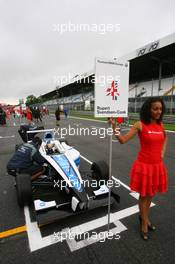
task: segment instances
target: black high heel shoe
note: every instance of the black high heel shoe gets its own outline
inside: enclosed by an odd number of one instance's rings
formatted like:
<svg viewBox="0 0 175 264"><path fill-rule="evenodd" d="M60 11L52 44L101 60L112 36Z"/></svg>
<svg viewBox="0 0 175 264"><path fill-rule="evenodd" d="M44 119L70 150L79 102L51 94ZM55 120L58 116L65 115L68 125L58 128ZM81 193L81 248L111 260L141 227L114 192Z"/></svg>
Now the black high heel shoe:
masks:
<svg viewBox="0 0 175 264"><path fill-rule="evenodd" d="M151 223L149 223L148 226L148 230L153 231L157 230L156 229L156 227Z"/></svg>
<svg viewBox="0 0 175 264"><path fill-rule="evenodd" d="M148 232L144 232L141 228L140 230L140 234L143 240L147 241L149 239Z"/></svg>
<svg viewBox="0 0 175 264"><path fill-rule="evenodd" d="M140 215L139 215L140 229L140 234L143 240L147 241L149 239L148 232L144 232L142 229L142 220Z"/></svg>
<svg viewBox="0 0 175 264"><path fill-rule="evenodd" d="M148 224L148 230L151 231L155 231L156 229L156 228L151 222L149 223ZM140 214L139 217L140 225L142 220Z"/></svg>

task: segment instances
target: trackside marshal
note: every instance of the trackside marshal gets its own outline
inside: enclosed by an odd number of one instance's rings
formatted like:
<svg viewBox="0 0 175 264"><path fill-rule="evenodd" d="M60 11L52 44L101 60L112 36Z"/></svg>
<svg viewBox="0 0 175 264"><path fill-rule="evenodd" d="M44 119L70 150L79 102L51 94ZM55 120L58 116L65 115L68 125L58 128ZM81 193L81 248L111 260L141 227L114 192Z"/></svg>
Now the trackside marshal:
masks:
<svg viewBox="0 0 175 264"><path fill-rule="evenodd" d="M94 108L95 113L95 117L127 117L128 113L128 101L129 79L129 62L121 60L111 60L99 58L96 58L95 63L95 110Z"/></svg>

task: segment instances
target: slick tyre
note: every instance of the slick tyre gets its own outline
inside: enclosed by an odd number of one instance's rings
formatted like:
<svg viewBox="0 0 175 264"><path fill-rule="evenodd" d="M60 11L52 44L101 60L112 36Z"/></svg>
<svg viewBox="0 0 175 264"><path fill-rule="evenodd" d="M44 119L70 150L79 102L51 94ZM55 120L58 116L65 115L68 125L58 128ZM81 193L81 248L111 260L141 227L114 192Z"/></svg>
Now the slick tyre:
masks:
<svg viewBox="0 0 175 264"><path fill-rule="evenodd" d="M91 167L92 173L92 177L99 181L102 180L103 180L107 181L109 178L109 168L108 164L104 161L102 160L98 160L100 161L94 162L92 163Z"/></svg>
<svg viewBox="0 0 175 264"><path fill-rule="evenodd" d="M16 178L16 182L17 200L18 204L20 207L24 207L26 205L30 205L32 201L32 193L31 180L31 176L27 174L17 174Z"/></svg>

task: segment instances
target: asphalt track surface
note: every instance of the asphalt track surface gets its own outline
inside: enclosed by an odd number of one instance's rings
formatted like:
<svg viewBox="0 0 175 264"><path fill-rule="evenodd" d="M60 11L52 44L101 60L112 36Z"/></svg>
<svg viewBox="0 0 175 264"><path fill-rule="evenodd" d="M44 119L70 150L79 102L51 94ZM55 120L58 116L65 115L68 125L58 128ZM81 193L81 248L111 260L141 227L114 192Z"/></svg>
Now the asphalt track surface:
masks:
<svg viewBox="0 0 175 264"><path fill-rule="evenodd" d="M13 263L72 263L82 264L97 263L105 264L110 263L134 264L141 263L150 264L175 263L175 179L174 175L175 153L175 146L174 148L175 137L174 133L168 133L168 145L165 160L169 176L169 191L164 195L157 195L153 200L154 205L151 209L151 219L157 227L156 231L151 233L149 241L143 241L139 234L139 229L137 203L137 196L132 196L127 188L129 181L129 171L139 149L138 138L136 137L126 144L122 145L115 141L113 143L112 175L121 181L121 186L116 189L121 198L120 204L115 207L112 212L117 217L115 222L110 225L111 231L115 226L120 232L120 239L106 239L105 242L93 241L74 241L75 243L65 240L63 242L51 243L43 243L46 239L50 238L53 233L67 228L82 227L91 231L96 230L96 232L105 231L107 227L107 208L102 208L79 215L71 217L65 220L50 224L39 228L35 227L32 231L31 227L36 220L31 208L26 208L24 216L24 210L19 208L17 204L15 188L13 184L13 177L6 174L6 166L7 162L14 152L15 144L22 142L17 132L19 125L14 126L14 122L12 119L6 127L0 127L0 254L1 264ZM68 141L80 151L81 155L91 161L103 159L107 161L109 156L108 137L102 138L98 136L83 136L67 136ZM60 123L60 127L68 127L69 123L72 127L98 127L107 127L107 124L94 121L90 121L72 118L66 120L62 119ZM44 124L45 128L55 128L55 118L52 116L44 120ZM91 165L81 158L81 166L86 169ZM22 226L23 232L16 232L13 236L11 231ZM29 212L30 223L26 223L26 213Z"/></svg>

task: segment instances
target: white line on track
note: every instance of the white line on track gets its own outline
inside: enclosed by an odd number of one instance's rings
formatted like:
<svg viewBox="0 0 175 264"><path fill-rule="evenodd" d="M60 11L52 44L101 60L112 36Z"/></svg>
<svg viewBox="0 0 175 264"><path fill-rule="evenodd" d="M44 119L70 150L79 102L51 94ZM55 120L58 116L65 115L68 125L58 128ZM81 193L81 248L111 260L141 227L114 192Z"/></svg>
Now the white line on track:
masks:
<svg viewBox="0 0 175 264"><path fill-rule="evenodd" d="M10 136L0 136L0 139L13 138L16 136L14 135Z"/></svg>
<svg viewBox="0 0 175 264"><path fill-rule="evenodd" d="M54 243L53 242L51 239L51 236L46 237L42 238L40 230L38 226L37 222L31 222L30 216L29 209L26 205L24 208L25 221L26 221L27 232L29 243L29 245L31 252L38 250L45 247L49 246Z"/></svg>
<svg viewBox="0 0 175 264"><path fill-rule="evenodd" d="M83 156L81 154L80 157L90 164L91 166L93 162L92 162Z"/></svg>
<svg viewBox="0 0 175 264"><path fill-rule="evenodd" d="M44 248L62 241L58 239L58 240L54 239L54 234L49 235L42 238L40 230L36 222L32 222L30 218L29 208L26 205L24 208L24 212L27 230L29 245L31 252ZM86 232L92 231L100 227L104 227L106 231L107 220L107 216L104 216L70 228L69 227L60 231L59 233L69 233L78 235L79 234L83 234ZM123 225L120 221L124 218L128 217L139 212L138 205L135 205L128 208L110 214L110 222L116 226L110 230L114 236L117 232L119 234L127 229L127 227ZM75 251L97 242L101 240L100 236L95 237L89 237L87 240L86 238L82 240L77 242L74 237L73 239L66 236L65 240L66 240L68 246L71 252ZM118 182L125 188L130 191L130 187L125 184L119 180L112 176L113 179ZM92 162L83 156L80 157L90 164L92 164ZM130 193L134 198L138 199L138 193ZM154 206L156 204L151 203L151 206Z"/></svg>
<svg viewBox="0 0 175 264"><path fill-rule="evenodd" d="M120 143L119 142L118 140L112 140L112 142L116 143Z"/></svg>
<svg viewBox="0 0 175 264"><path fill-rule="evenodd" d="M78 119L88 121L99 122L103 123L107 123L107 121L97 120L86 118L77 117L73 116L70 116L71 119Z"/></svg>
<svg viewBox="0 0 175 264"><path fill-rule="evenodd" d="M92 236L88 238L80 241L78 243L77 241L73 239L73 240L68 239L67 242L71 251L74 252L72 251L78 250L85 247L93 244L102 240L100 236L94 239ZM120 233L128 229L119 221L117 220L114 222L113 222L115 226L114 228L110 229L110 233L114 234L113 235L114 238L115 236L115 235ZM79 229L80 234L88 232L88 231L84 231L82 228L78 228L77 232ZM92 224L91 227L89 231L91 231L92 229ZM104 231L106 235L107 235L107 231ZM78 232L75 233L78 235ZM98 226L99 228L99 224L98 222ZM95 219L98 220L99 222L99 219ZM105 220L106 222L106 217ZM87 230L87 228L85 229ZM83 230L83 232L81 231Z"/></svg>

